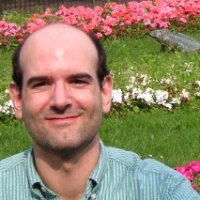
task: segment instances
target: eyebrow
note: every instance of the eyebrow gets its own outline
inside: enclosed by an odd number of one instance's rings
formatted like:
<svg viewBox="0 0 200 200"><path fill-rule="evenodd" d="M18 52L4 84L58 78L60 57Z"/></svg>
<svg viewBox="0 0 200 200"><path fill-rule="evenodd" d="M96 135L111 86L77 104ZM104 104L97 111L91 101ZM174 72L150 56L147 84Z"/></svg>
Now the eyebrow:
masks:
<svg viewBox="0 0 200 200"><path fill-rule="evenodd" d="M93 78L90 74L86 73L76 73L78 74L73 74L69 76L69 79L87 79L91 81L93 80Z"/></svg>
<svg viewBox="0 0 200 200"><path fill-rule="evenodd" d="M30 85L36 82L46 82L50 81L50 78L45 76L34 76L30 78L29 78L27 82L27 85L30 86L32 86Z"/></svg>

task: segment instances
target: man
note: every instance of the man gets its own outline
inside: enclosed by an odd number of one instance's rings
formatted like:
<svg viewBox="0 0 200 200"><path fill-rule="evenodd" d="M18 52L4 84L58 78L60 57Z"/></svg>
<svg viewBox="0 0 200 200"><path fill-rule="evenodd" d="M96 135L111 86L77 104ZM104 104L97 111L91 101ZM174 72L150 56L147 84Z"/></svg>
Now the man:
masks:
<svg viewBox="0 0 200 200"><path fill-rule="evenodd" d="M32 138L32 149L6 159L0 162L0 200L37 200L41 199L64 200L78 200L82 199L89 200L153 200L157 199L176 200L199 200L200 196L191 188L190 183L175 171L153 160L142 161L136 154L118 149L105 147L99 137L99 129L103 113L109 112L111 104L112 81L105 64L105 54L99 42L95 38L72 26L61 24L51 24L33 33L25 41L15 52L13 59L13 81L10 85L10 94L15 107L15 111L17 119L23 120Z"/></svg>

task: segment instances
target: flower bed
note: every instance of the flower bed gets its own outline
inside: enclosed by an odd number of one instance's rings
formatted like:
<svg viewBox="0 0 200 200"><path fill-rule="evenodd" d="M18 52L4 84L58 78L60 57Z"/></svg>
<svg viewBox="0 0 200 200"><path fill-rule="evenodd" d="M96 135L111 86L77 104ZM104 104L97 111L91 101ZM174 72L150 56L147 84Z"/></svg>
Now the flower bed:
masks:
<svg viewBox="0 0 200 200"><path fill-rule="evenodd" d="M153 1L143 1L139 3L134 1L132 1L127 4L111 3L107 3L103 6L97 6L92 8L81 6L65 8L62 4L57 11L53 12L48 7L43 14L35 14L26 21L20 26L10 22L0 21L0 46L8 46L21 41L31 33L51 22L58 22L76 25L80 27L87 32L91 31L95 33L98 38L106 38L104 37L115 38L128 35L135 36L140 36L154 29L158 29L162 28L167 29L175 29L179 31L183 31L191 27L194 28L198 27L200 23L199 17L200 11L200 0L179 0L175 1L171 0L157 0Z"/></svg>
<svg viewBox="0 0 200 200"><path fill-rule="evenodd" d="M113 109L119 110L124 108L132 110L136 109L143 110L149 110L153 108L163 108L169 111L171 111L176 108L184 105L188 105L191 99L196 99L197 101L200 97L200 81L198 80L189 83L185 82L185 86L181 86L181 84L177 81L177 77L169 73L159 79L154 79L146 74L142 74L138 73L134 76L131 76L128 85L123 88L117 88L113 90L112 97ZM189 76L192 71L193 63L184 63L184 65L181 73Z"/></svg>

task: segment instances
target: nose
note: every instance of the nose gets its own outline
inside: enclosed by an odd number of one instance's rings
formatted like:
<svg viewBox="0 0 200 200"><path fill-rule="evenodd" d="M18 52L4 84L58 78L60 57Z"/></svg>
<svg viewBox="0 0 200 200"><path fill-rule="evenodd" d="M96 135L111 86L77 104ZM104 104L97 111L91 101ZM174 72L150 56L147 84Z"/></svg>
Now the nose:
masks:
<svg viewBox="0 0 200 200"><path fill-rule="evenodd" d="M66 109L71 106L71 96L69 87L67 87L65 83L60 82L55 84L52 90L52 93L50 103L51 101L50 105L51 109L52 109L58 113L62 113L65 112Z"/></svg>

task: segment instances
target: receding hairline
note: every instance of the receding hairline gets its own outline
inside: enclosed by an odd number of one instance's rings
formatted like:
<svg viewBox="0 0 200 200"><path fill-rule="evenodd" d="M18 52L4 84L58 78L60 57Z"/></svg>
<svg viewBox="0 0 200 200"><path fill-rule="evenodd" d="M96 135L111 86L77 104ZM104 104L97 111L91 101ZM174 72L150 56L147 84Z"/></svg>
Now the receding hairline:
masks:
<svg viewBox="0 0 200 200"><path fill-rule="evenodd" d="M49 33L45 31L48 30L56 30L57 27L57 31L59 29L63 31L63 32L66 31L66 33L72 32L75 31L78 33L81 33L86 36L91 43L94 47L96 50L96 48L92 40L87 33L80 28L76 26L62 23L51 23L53 24L44 25L46 26L42 27L31 34L25 39L22 45L21 50L26 46L29 42L30 41L38 35L40 36L42 32L47 33ZM70 35L69 33L68 36Z"/></svg>

